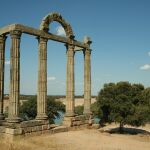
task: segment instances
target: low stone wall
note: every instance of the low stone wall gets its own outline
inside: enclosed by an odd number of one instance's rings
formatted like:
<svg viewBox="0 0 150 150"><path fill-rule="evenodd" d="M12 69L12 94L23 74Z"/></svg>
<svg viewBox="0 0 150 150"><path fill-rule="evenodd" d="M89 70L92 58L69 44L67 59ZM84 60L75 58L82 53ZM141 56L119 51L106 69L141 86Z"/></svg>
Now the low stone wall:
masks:
<svg viewBox="0 0 150 150"><path fill-rule="evenodd" d="M69 129L69 127L79 126L84 125L88 125L88 117L83 115L79 116L71 117L66 117L65 116L64 121L62 126L60 126L53 124L49 124L48 120L36 120L24 121L20 123L9 123L5 121L1 122L0 127L0 133L8 134L16 136L17 135L26 135L31 134L36 132L37 133L53 133L63 131L68 131Z"/></svg>
<svg viewBox="0 0 150 150"><path fill-rule="evenodd" d="M9 123L5 121L1 121L0 124L0 134L1 136L0 137L4 137L8 140L11 141L21 136L36 135L38 135L47 133L54 134L52 133L66 132L70 130L86 128L90 126L89 123L89 116L81 115L80 116L68 117L64 117L64 120L62 125L60 126L53 124L49 124L48 120L36 120L24 121L20 123Z"/></svg>
<svg viewBox="0 0 150 150"><path fill-rule="evenodd" d="M89 116L87 115L78 115L80 116L68 117L64 117L63 124L64 125L69 127L82 126L88 126L89 124Z"/></svg>
<svg viewBox="0 0 150 150"><path fill-rule="evenodd" d="M57 132L57 130L62 130L63 132L64 128L66 130L68 129L64 127L60 127L60 129L57 125L53 124L49 124L49 122L47 121L29 120L31 121L26 121L16 124L12 123L12 124L5 122L4 121L0 127L0 133L3 133L12 135L16 136L17 135L26 135L31 134L35 132L40 133L52 132L53 133Z"/></svg>
<svg viewBox="0 0 150 150"><path fill-rule="evenodd" d="M4 140L10 142L12 142L18 139L28 136L34 136L44 134L46 133L51 134L62 132L66 132L70 129L68 127L64 126L60 126L53 124L49 124L48 121L43 121L32 120L28 121L25 121L18 124L9 124L6 122L2 122L4 123L0 125L0 140Z"/></svg>

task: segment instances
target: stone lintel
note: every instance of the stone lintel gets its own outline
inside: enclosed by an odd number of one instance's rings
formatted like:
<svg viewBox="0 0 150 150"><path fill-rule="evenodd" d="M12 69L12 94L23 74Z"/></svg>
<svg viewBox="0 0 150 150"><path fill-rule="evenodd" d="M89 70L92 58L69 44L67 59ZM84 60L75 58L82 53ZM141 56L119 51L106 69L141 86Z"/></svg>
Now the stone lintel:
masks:
<svg viewBox="0 0 150 150"><path fill-rule="evenodd" d="M23 33L29 34L37 37L39 36L45 38L60 42L65 43L72 44L68 38L64 37L63 37L49 33L47 33L41 30L30 27L24 25L18 24L12 24L7 26L6 26L2 28L0 28L0 35L5 34L9 34L10 32L10 31L14 30L18 30L22 32ZM74 40L73 43L73 45L83 48L87 48L89 46L85 43L83 43L79 41Z"/></svg>
<svg viewBox="0 0 150 150"><path fill-rule="evenodd" d="M75 45L74 51L83 51L84 49L82 47L76 46Z"/></svg>

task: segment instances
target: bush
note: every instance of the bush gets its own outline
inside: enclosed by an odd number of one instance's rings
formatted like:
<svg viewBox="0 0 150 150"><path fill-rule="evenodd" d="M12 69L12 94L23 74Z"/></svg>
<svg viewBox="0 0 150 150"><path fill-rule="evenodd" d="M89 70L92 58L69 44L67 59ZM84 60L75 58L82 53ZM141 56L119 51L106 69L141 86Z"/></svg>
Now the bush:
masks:
<svg viewBox="0 0 150 150"><path fill-rule="evenodd" d="M114 122L118 122L120 125L120 133L123 129L123 126L126 124L134 126L138 126L146 124L148 121L150 110L150 89L144 89L144 86L140 84L133 84L133 85L128 82L120 82L116 84L114 83L105 84L103 89L99 92L97 99L98 109L98 115L101 120L101 124L108 122L109 123Z"/></svg>
<svg viewBox="0 0 150 150"><path fill-rule="evenodd" d="M36 96L32 96L34 97L31 97L28 101L24 102L22 106L20 108L20 117L24 120L31 120L35 118L37 114L37 100ZM63 112L65 111L65 107L63 103L58 101L55 101L55 99L51 97L48 97L47 102L47 112L48 118L50 123L54 123L54 119L60 117L59 111Z"/></svg>
<svg viewBox="0 0 150 150"><path fill-rule="evenodd" d="M75 113L79 115L82 115L83 114L84 106L82 105L78 106L76 106L75 109Z"/></svg>

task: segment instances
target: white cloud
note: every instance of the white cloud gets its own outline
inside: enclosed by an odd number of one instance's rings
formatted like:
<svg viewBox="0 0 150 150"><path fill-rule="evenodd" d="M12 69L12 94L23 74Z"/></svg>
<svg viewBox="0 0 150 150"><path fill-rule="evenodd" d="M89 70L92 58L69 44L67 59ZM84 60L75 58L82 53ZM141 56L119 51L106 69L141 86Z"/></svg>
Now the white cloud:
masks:
<svg viewBox="0 0 150 150"><path fill-rule="evenodd" d="M56 34L60 36L66 36L66 34L64 28L62 26L58 26L56 29Z"/></svg>
<svg viewBox="0 0 150 150"><path fill-rule="evenodd" d="M56 77L52 76L50 76L46 79L49 81L53 81L56 80Z"/></svg>
<svg viewBox="0 0 150 150"><path fill-rule="evenodd" d="M139 68L142 70L149 70L150 68L150 64L146 64L142 66Z"/></svg>
<svg viewBox="0 0 150 150"><path fill-rule="evenodd" d="M149 57L150 56L150 52L148 52Z"/></svg>
<svg viewBox="0 0 150 150"><path fill-rule="evenodd" d="M8 60L6 61L5 62L6 65L10 65L10 60Z"/></svg>

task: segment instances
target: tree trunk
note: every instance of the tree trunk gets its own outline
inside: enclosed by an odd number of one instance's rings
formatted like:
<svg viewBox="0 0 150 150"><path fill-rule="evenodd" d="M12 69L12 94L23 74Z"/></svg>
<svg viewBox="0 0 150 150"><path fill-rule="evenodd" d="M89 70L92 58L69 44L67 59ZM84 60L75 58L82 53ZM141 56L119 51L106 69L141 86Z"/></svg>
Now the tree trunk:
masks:
<svg viewBox="0 0 150 150"><path fill-rule="evenodd" d="M123 131L123 124L124 123L120 122L119 132L122 133L123 133L124 129Z"/></svg>

